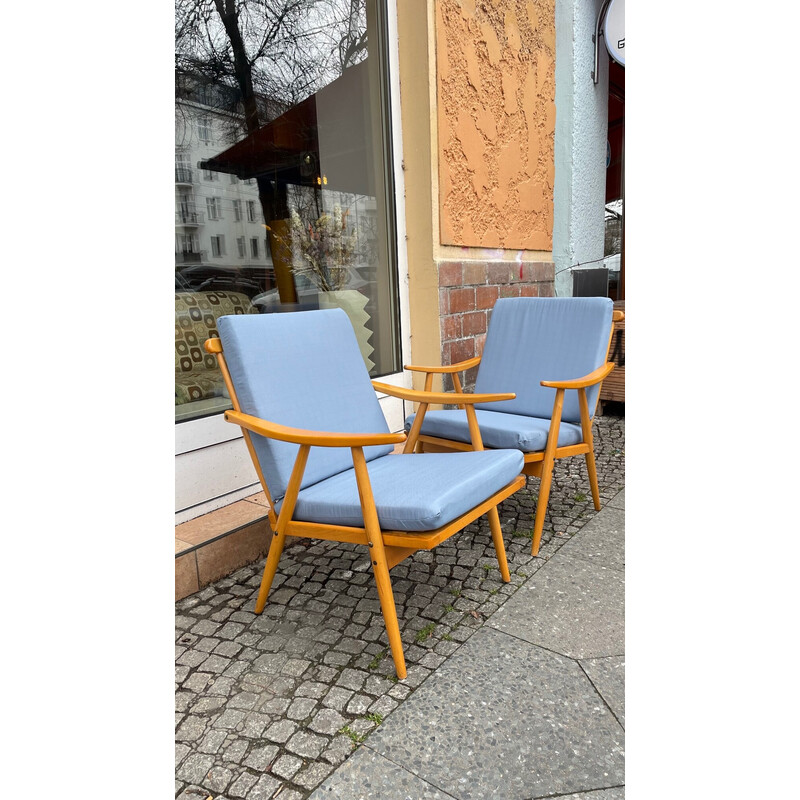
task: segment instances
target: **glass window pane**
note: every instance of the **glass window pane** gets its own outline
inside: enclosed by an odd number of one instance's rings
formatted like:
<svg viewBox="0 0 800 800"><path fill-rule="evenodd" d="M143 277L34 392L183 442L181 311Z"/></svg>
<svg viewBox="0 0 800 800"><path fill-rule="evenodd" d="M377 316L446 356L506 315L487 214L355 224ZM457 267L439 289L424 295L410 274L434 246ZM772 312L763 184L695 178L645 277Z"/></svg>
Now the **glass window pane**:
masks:
<svg viewBox="0 0 800 800"><path fill-rule="evenodd" d="M278 0L268 3L240 0L236 21L222 20L214 5L209 15L196 15L196 2L176 1L176 420L189 419L230 408L215 361L203 351L203 341L216 333L216 318L229 313L270 313L341 306L352 321L366 365L374 377L400 370L388 113L384 8L377 0Z"/></svg>

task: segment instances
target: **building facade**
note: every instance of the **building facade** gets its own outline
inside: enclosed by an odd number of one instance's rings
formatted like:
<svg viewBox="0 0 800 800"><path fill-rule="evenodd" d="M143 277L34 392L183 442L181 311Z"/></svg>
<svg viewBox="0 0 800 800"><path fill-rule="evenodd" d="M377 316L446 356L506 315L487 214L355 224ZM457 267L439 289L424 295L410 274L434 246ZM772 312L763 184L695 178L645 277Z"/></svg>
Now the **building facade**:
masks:
<svg viewBox="0 0 800 800"><path fill-rule="evenodd" d="M592 0L342 0L321 6L312 2L276 36L265 37L269 19L211 20L209 29L177 42L176 144L176 525L222 507L260 490L239 431L221 419L228 400L201 350L203 334L218 313L272 313L340 305L351 317L370 374L409 387L413 380L402 364L454 363L481 353L493 305L499 297L572 295L571 273L586 266L604 268L608 131L609 57L602 50L596 84L592 78L593 29L604 2ZM398 431L409 408L385 396L380 399L391 428ZM249 79L235 63L243 47L250 70ZM233 66L220 56L233 52Z"/></svg>

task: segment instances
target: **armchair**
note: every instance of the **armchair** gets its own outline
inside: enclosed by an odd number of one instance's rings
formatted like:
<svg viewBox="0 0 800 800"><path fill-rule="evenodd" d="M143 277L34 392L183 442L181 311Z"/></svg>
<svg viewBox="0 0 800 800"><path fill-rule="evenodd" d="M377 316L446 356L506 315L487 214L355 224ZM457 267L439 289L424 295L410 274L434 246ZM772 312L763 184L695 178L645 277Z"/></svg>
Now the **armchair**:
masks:
<svg viewBox="0 0 800 800"><path fill-rule="evenodd" d="M614 320L622 319L622 312L614 310L610 298L509 298L497 300L493 310L482 356L447 366L405 366L408 370L425 373L425 389L431 389L434 374L451 374L456 392L446 403L457 405L456 409L427 410L430 404L442 402L432 396L405 420L410 439L415 438L417 452L430 453L514 447L524 454L524 473L541 478L532 539L532 555L539 552L555 459L584 454L595 509L601 509L594 452L592 422L602 381L615 366L607 360ZM494 391L514 392L516 398L487 406L482 402L463 404L459 372L478 365L475 393Z"/></svg>
<svg viewBox="0 0 800 800"><path fill-rule="evenodd" d="M337 309L279 314L226 316L218 320L219 337L207 340L204 347L218 358L234 409L225 413L226 421L239 425L270 506L269 517L272 537L254 612L264 609L287 536L308 537L363 545L369 554L396 672L401 680L407 674L389 573L392 567L418 550L429 550L486 513L503 581L510 579L496 505L524 486L523 457L517 450L423 454L394 453L394 446L412 439L404 433L390 432L366 369L351 324L343 311ZM513 399L513 393L481 394L456 398L465 404Z"/></svg>

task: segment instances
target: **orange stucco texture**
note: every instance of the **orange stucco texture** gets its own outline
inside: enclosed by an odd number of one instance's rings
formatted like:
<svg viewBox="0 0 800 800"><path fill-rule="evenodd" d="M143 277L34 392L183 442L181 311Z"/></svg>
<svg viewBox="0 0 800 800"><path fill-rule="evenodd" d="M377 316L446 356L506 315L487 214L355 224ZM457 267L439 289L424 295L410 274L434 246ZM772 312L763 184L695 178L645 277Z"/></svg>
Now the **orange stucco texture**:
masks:
<svg viewBox="0 0 800 800"><path fill-rule="evenodd" d="M555 35L554 0L436 0L439 198L441 243L469 247L552 250L555 104Z"/></svg>

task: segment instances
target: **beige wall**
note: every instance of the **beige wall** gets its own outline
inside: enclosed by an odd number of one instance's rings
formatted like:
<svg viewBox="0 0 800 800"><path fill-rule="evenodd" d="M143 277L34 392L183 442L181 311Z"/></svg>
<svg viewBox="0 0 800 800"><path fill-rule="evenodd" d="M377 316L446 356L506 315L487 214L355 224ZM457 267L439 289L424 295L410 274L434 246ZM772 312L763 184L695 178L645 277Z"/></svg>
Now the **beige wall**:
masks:
<svg viewBox="0 0 800 800"><path fill-rule="evenodd" d="M554 0L397 0L401 119L403 144L412 362L419 364L449 363L481 350L490 311L484 304L487 297L552 294L552 224L554 161L554 63L555 55Z"/></svg>
<svg viewBox="0 0 800 800"><path fill-rule="evenodd" d="M465 246L534 250L552 250L555 108L555 33L554 0L436 0L436 39L439 196L441 243Z"/></svg>

